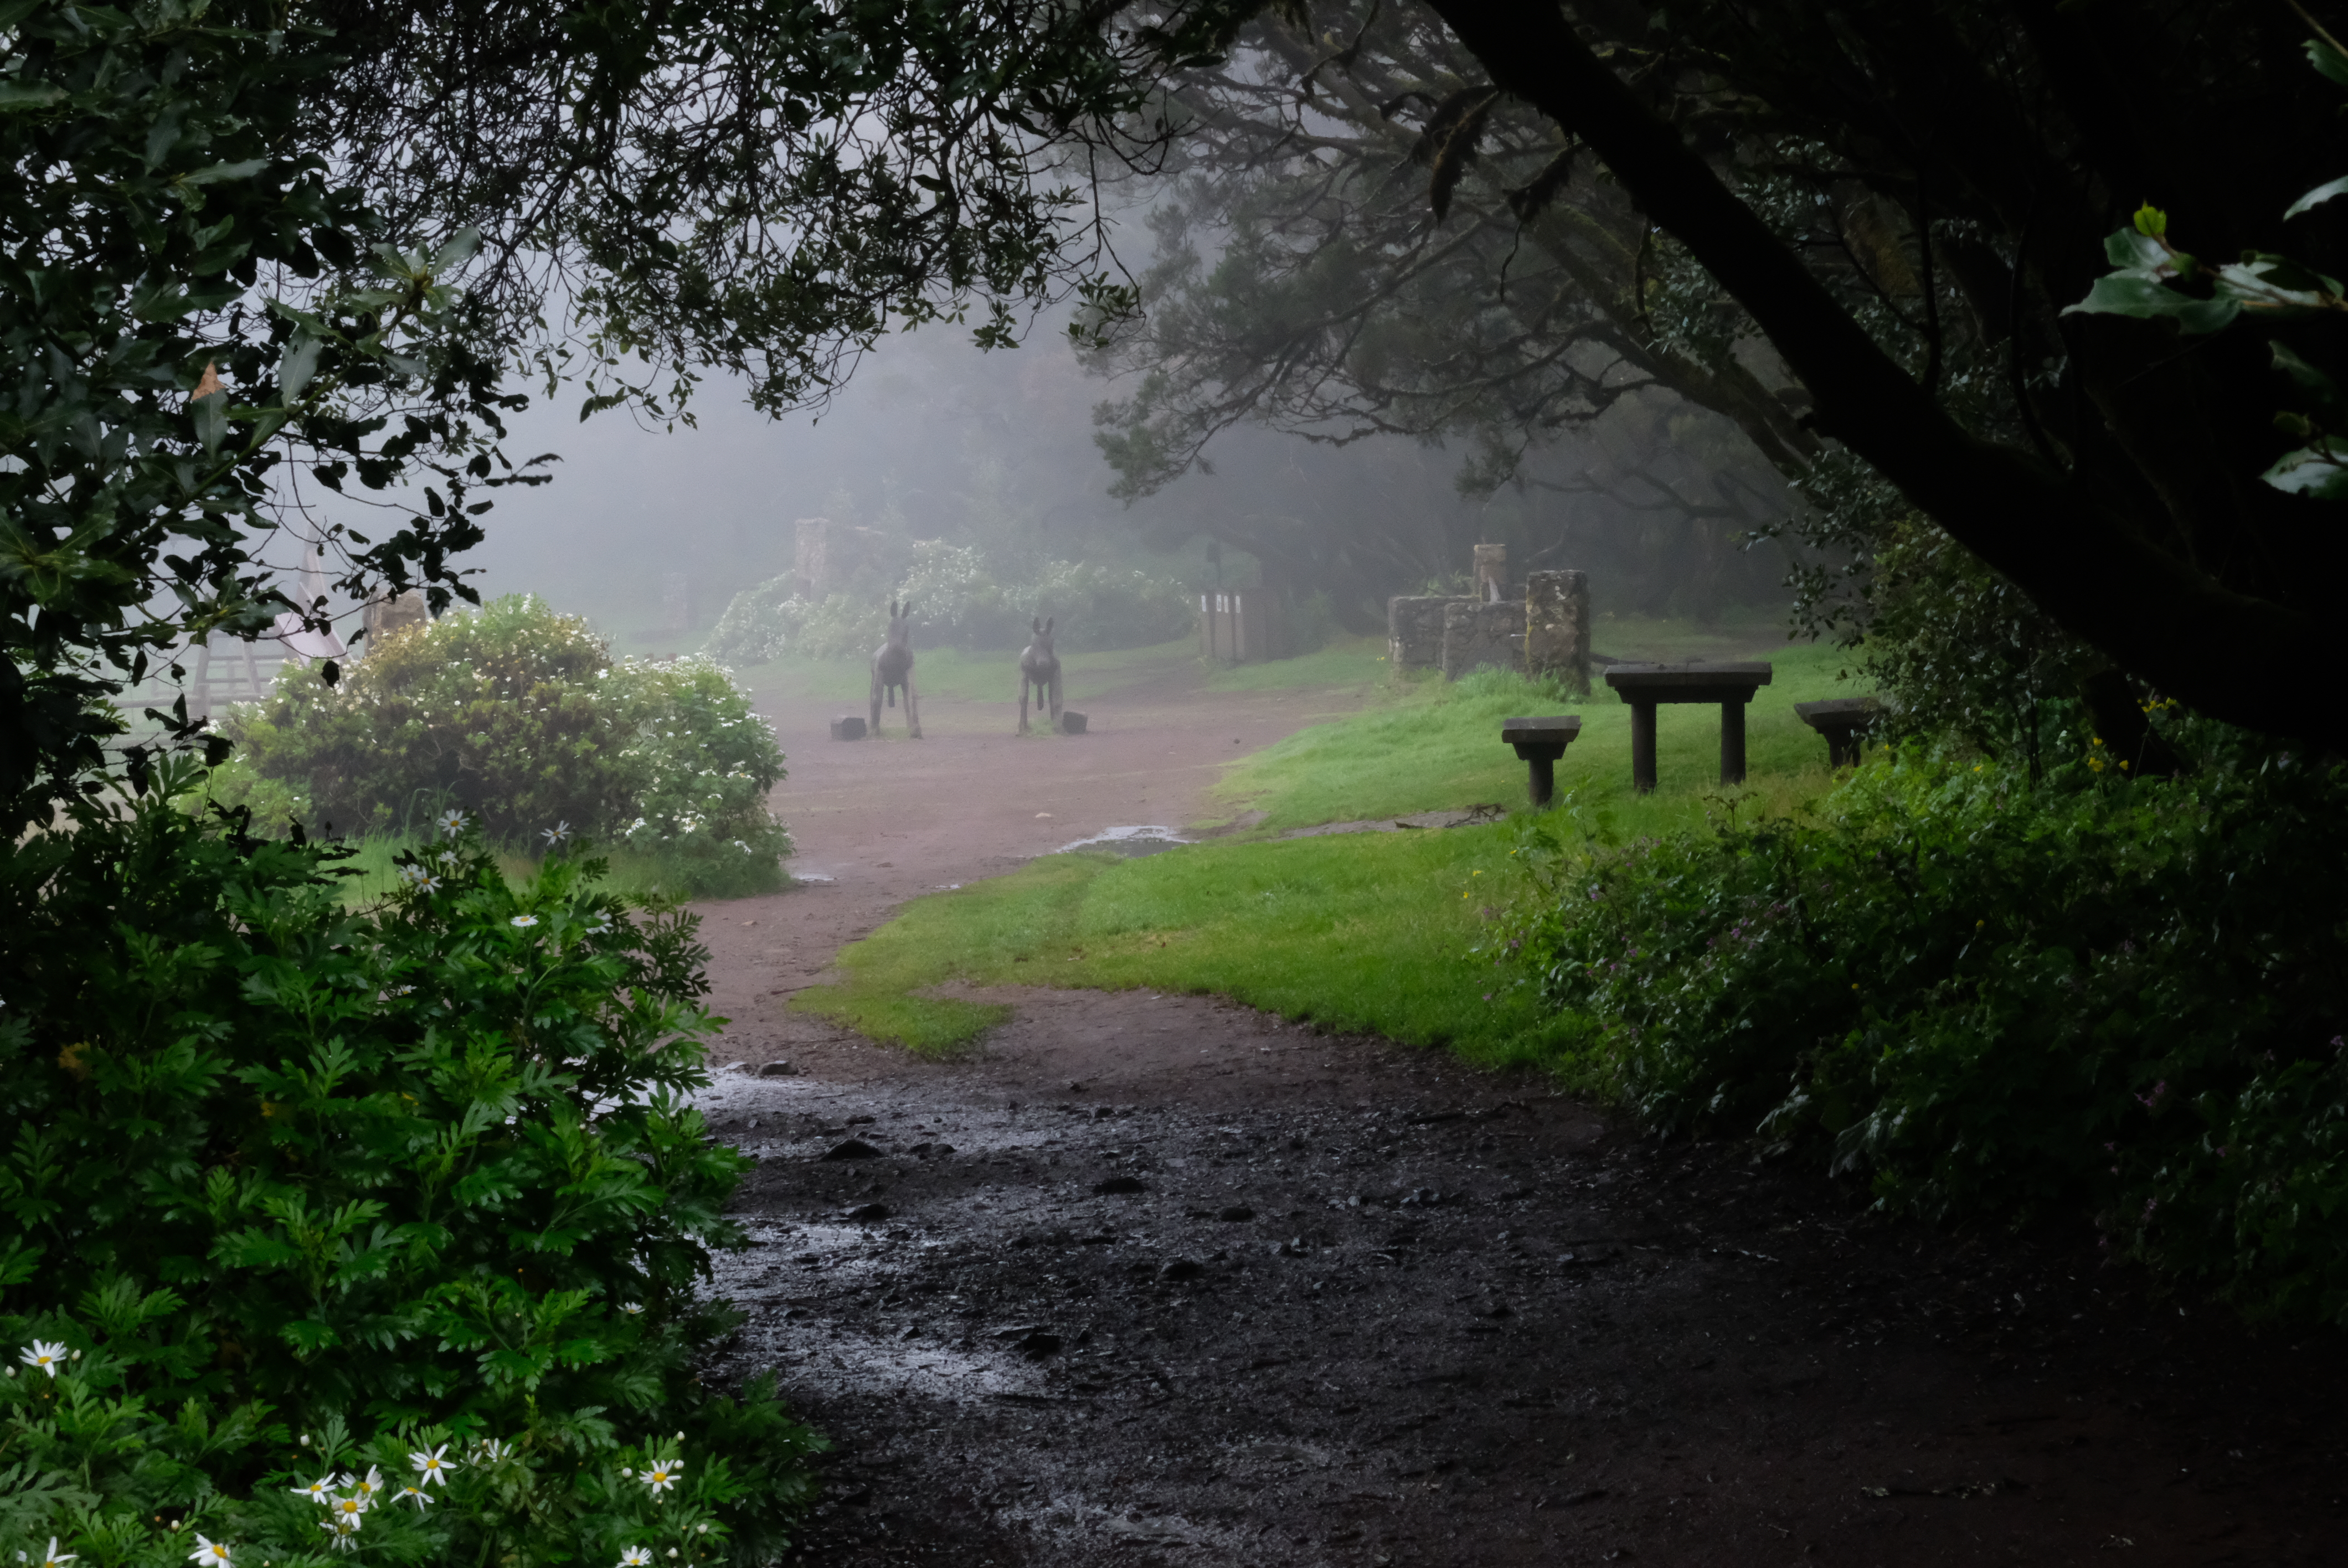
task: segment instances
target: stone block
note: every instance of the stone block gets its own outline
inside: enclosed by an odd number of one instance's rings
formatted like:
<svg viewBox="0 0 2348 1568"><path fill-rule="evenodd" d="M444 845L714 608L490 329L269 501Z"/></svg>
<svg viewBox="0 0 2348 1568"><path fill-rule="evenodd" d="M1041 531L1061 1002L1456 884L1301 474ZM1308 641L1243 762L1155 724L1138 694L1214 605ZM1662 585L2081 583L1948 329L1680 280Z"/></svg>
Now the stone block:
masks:
<svg viewBox="0 0 2348 1568"><path fill-rule="evenodd" d="M1503 601L1485 603L1468 600L1449 603L1445 608L1441 665L1446 679L1456 680L1476 669L1487 667L1523 671L1526 615L1522 602Z"/></svg>
<svg viewBox="0 0 2348 1568"><path fill-rule="evenodd" d="M830 736L835 741L860 740L866 738L868 727L866 718L855 715L837 717L829 723Z"/></svg>
<svg viewBox="0 0 2348 1568"><path fill-rule="evenodd" d="M1590 615L1587 573L1579 569L1529 572L1527 579L1525 610L1525 669L1533 678L1552 677L1574 692L1586 694L1591 691Z"/></svg>
<svg viewBox="0 0 2348 1568"><path fill-rule="evenodd" d="M1398 596L1389 600L1389 662L1395 670L1431 669L1442 666L1445 610L1452 604L1474 605L1476 599L1461 596Z"/></svg>
<svg viewBox="0 0 2348 1568"><path fill-rule="evenodd" d="M1084 712L1064 709L1060 716L1060 726L1063 734L1075 735L1086 733L1087 718Z"/></svg>
<svg viewBox="0 0 2348 1568"><path fill-rule="evenodd" d="M1485 602L1496 602L1514 598L1509 589L1506 544L1479 544L1472 546L1472 572L1476 591L1474 597Z"/></svg>

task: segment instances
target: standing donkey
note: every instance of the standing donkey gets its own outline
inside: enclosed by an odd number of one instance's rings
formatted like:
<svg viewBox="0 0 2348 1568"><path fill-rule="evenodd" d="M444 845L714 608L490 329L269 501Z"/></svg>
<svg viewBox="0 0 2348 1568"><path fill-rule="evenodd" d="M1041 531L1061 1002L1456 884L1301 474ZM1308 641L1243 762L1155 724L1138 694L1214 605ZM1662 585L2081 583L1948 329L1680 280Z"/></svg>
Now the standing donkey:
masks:
<svg viewBox="0 0 2348 1568"><path fill-rule="evenodd" d="M1059 728L1062 711L1061 667L1053 648L1053 620L1030 619L1034 641L1020 655L1020 716L1017 733L1029 733L1029 692L1032 685L1038 712L1043 711L1048 699L1050 725L1055 732Z"/></svg>
<svg viewBox="0 0 2348 1568"><path fill-rule="evenodd" d="M922 739L913 675L914 654L909 643L912 604L907 600L901 608L894 600L889 604L890 620L884 642L871 657L870 731L877 737L880 731L885 692L893 706L896 688L902 687L904 709L909 727L909 738Z"/></svg>

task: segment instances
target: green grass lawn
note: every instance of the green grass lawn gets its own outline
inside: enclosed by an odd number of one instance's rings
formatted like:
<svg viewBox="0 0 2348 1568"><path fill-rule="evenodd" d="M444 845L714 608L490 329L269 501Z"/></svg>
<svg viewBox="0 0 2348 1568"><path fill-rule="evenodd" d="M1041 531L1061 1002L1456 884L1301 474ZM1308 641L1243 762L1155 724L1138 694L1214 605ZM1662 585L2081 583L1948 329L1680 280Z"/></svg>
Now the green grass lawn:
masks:
<svg viewBox="0 0 2348 1568"><path fill-rule="evenodd" d="M1710 813L1795 812L1833 787L1824 742L1792 714L1794 702L1849 692L1836 651L1803 645L1770 651L1776 674L1748 712L1748 784L1725 790L1717 782L1717 707L1665 707L1659 722L1659 790L1643 797L1631 790L1629 709L1602 686L1586 700L1499 672L1393 685L1375 707L1310 728L1233 764L1220 790L1234 808L1264 812L1261 825L1229 839L1131 861L1094 854L1047 856L1013 875L914 901L897 919L840 954L839 981L800 992L791 1005L927 1053L952 1053L1007 1015L1007 1009L935 989L1013 984L1219 993L1291 1018L1454 1050L1474 1062L1571 1064L1568 1040L1537 1005L1526 974L1486 953L1509 905L1534 893L1515 856L1527 827L1543 825L1572 843L1703 828ZM1497 737L1501 719L1522 712L1580 712L1585 729L1559 768L1560 806L1538 816L1525 807L1524 766ZM1511 817L1486 826L1276 840L1282 828L1477 804L1505 804ZM1357 649L1333 651L1331 668L1365 656Z"/></svg>
<svg viewBox="0 0 2348 1568"><path fill-rule="evenodd" d="M1583 720L1581 735L1557 766L1557 788L1585 806L1608 808L1647 832L1701 821L1703 797L1718 790L1718 707L1678 704L1658 710L1658 793L1643 800L1632 794L1630 767L1631 709L1600 681L1587 698L1499 671L1479 671L1454 683L1432 677L1404 682L1375 708L1304 730L1233 764L1216 791L1231 813L1263 812L1260 835L1327 822L1390 817L1488 803L1514 808L1526 801L1526 768L1498 735L1505 717L1577 712ZM1746 713L1748 782L1771 804L1816 794L1828 783L1827 743L1793 714L1794 702L1856 692L1836 678L1848 658L1834 648L1796 644L1770 651L1774 681L1760 690Z"/></svg>
<svg viewBox="0 0 2348 1568"><path fill-rule="evenodd" d="M1406 1042L1447 1046L1480 1063L1543 1060L1555 1051L1550 1025L1518 975L1470 952L1496 929L1487 916L1506 902L1517 832L1506 824L1475 828L1207 845L1131 861L1089 852L1045 856L1015 874L916 901L897 919L840 955L841 981L800 992L791 1005L929 1054L950 1053L1008 1014L1000 1005L922 993L949 981L1217 993L1334 1030L1372 1030Z"/></svg>

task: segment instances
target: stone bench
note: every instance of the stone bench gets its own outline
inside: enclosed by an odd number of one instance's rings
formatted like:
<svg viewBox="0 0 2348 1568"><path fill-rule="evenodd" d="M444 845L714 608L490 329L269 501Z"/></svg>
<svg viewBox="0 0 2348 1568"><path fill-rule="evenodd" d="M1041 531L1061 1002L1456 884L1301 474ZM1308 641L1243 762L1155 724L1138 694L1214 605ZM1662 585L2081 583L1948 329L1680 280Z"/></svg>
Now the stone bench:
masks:
<svg viewBox="0 0 2348 1568"><path fill-rule="evenodd" d="M1764 661L1673 664L1619 663L1608 666L1603 678L1632 709L1632 760L1634 788L1642 794L1653 791L1656 784L1656 706L1664 703L1719 703L1721 711L1720 753L1722 784L1742 784L1746 772L1745 710L1759 686L1771 682L1773 666Z"/></svg>
<svg viewBox="0 0 2348 1568"><path fill-rule="evenodd" d="M1532 805L1537 809L1548 806L1554 794L1554 765L1579 733L1581 722L1579 715L1504 718L1501 737L1503 743L1511 744L1529 767L1529 791Z"/></svg>
<svg viewBox="0 0 2348 1568"><path fill-rule="evenodd" d="M1830 766L1837 769L1859 764L1864 736L1880 718L1882 708L1879 698L1869 697L1826 700L1795 704L1795 712L1802 721L1825 737L1829 744Z"/></svg>

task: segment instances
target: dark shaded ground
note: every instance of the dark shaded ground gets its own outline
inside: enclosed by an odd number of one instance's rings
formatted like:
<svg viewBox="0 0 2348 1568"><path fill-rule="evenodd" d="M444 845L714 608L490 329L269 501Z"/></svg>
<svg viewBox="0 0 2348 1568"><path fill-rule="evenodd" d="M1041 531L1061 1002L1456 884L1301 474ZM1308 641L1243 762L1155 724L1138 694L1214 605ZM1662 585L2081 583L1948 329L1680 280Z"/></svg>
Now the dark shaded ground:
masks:
<svg viewBox="0 0 2348 1568"><path fill-rule="evenodd" d="M2286 1563L2346 1562L2337 1340L2249 1340L2229 1319L2151 1301L2066 1252L1869 1224L1810 1171L1754 1162L1747 1152L1628 1142L1573 1102L1370 1040L1323 1038L1214 999L1006 992L1021 1011L983 1061L945 1068L863 1052L834 1077L762 1080L728 1072L712 1118L762 1163L741 1204L760 1242L721 1282L753 1313L728 1369L777 1368L790 1398L842 1444L800 1562L832 1564L1767 1563ZM864 1159L823 1157L852 1137L880 1152Z"/></svg>
<svg viewBox="0 0 2348 1568"><path fill-rule="evenodd" d="M1091 707L1095 736L1013 743L1011 705L924 703L929 742L826 744L820 705L776 703L793 757L778 802L825 885L707 909L718 1009L733 1019L719 1060L793 1062L791 1078L727 1071L708 1106L716 1126L762 1161L740 1204L759 1242L719 1278L752 1315L726 1369L778 1371L788 1397L841 1445L798 1562L824 1568L1251 1564L1785 1563L2345 1563L2342 1341L2332 1334L2250 1338L2228 1315L2148 1298L2065 1238L2041 1246L1870 1224L1814 1169L1754 1162L1747 1150L1640 1144L1535 1081L1492 1077L1375 1040L1323 1037L1214 999L1004 991L1018 1015L969 1063L925 1064L784 1009L789 995L906 898L1121 824L1200 820L1217 765L1330 707L1326 694L1204 695L1192 677ZM870 1159L822 1158L851 1137L879 1151Z"/></svg>

